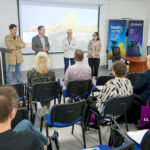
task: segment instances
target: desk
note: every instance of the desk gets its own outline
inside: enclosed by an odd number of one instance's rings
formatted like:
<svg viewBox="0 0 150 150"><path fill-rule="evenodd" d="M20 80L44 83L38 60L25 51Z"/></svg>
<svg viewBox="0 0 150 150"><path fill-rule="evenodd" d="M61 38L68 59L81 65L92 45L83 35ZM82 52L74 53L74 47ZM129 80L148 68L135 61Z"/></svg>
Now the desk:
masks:
<svg viewBox="0 0 150 150"><path fill-rule="evenodd" d="M142 57L126 57L125 60L130 62L129 67L129 73L141 73L145 71L146 69L147 71L147 66L146 64L147 58L145 57L140 56Z"/></svg>

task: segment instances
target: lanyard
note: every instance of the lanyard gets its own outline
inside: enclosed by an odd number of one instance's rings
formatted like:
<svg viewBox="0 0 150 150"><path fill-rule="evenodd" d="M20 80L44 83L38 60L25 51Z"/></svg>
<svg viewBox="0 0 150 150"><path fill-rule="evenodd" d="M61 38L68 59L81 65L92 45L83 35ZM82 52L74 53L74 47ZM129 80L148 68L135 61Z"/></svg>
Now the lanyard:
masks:
<svg viewBox="0 0 150 150"><path fill-rule="evenodd" d="M69 46L71 43L72 39L70 40L67 38Z"/></svg>

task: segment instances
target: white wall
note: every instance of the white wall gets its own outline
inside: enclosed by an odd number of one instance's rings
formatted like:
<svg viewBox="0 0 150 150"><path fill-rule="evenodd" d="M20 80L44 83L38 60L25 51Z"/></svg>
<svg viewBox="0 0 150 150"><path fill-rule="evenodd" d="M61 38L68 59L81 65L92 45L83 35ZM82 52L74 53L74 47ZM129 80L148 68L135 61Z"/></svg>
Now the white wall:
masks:
<svg viewBox="0 0 150 150"><path fill-rule="evenodd" d="M101 65L105 65L107 64L106 53L107 47L108 27L108 20L111 19L131 18L136 19L143 19L145 23L144 28L143 50L143 55L147 54L146 53L146 47L148 39L148 34L150 19L149 15L150 11L147 5L149 0L104 0L102 1L103 5L101 6L100 25L100 34L103 47L102 50L101 61ZM0 34L0 47L5 45L4 44L4 36L8 34L8 27L10 23L16 23L17 25L17 7L16 0L1 0L0 3L0 21L1 19L0 27L1 25ZM49 56L50 58L51 67L56 69L57 68L62 68L64 67L63 58L63 54L53 54ZM22 70L27 70L31 68L33 63L34 57L34 56L25 55L24 58L25 61L22 67ZM83 3L89 2L87 3L95 3L98 1L88 0ZM87 57L85 61L86 63L87 61ZM75 0L71 1L75 2Z"/></svg>

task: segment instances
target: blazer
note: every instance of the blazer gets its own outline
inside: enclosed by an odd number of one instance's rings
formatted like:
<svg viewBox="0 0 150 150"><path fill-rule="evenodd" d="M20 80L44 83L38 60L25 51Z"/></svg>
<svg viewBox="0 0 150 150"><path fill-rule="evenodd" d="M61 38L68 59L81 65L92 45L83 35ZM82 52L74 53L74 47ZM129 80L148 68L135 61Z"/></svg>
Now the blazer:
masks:
<svg viewBox="0 0 150 150"><path fill-rule="evenodd" d="M32 38L32 46L33 52L34 50L36 54L41 51L42 51L43 48L42 43L40 39L39 35L38 35ZM46 36L44 36L45 42L45 46L48 47L48 51L50 50L50 45L49 44L48 37ZM48 52L47 52L47 53L48 53Z"/></svg>
<svg viewBox="0 0 150 150"><path fill-rule="evenodd" d="M148 99L150 95L150 70L148 70L143 73L141 75L135 86L133 90L135 94L140 95L145 101L145 105L146 103L146 102Z"/></svg>

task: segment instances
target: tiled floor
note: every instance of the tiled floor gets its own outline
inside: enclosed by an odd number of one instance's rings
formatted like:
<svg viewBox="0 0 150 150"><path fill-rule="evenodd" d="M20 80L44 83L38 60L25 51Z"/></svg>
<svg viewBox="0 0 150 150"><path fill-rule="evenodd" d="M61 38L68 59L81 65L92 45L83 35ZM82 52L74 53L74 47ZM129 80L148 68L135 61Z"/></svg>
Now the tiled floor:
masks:
<svg viewBox="0 0 150 150"><path fill-rule="evenodd" d="M55 129L56 130L59 132L60 150L79 150L84 147L83 146L82 136L81 127L78 125L75 126L74 135L71 134L71 127L63 128L60 129L56 128L50 128L49 130L49 134L52 135ZM91 129L89 133L86 133L86 138L87 146L89 147L94 146L99 144L99 140L97 131L92 130ZM109 127L101 127L102 136L102 140L103 144L107 144L108 143L109 135L109 131L110 133ZM58 77L63 85L63 83L62 78L63 80L64 76L63 71L62 69L60 70L54 70L54 71L58 80ZM99 73L99 75L107 75L111 73L110 71L109 71L105 68L100 68ZM38 117L36 117L35 126L35 127L39 128L40 126L40 121ZM129 130L136 130L136 128L134 124L129 124ZM26 82L27 82L26 76L26 72L24 72L22 73L23 81ZM124 123L123 125L122 123L120 126L124 133L126 132ZM43 133L45 136L45 125L43 129ZM39 105L38 105L40 110L41 106ZM53 105L52 103L51 106ZM14 80L15 82L15 79Z"/></svg>

